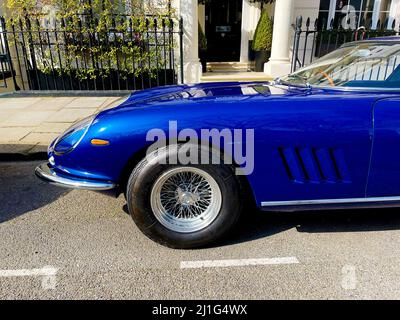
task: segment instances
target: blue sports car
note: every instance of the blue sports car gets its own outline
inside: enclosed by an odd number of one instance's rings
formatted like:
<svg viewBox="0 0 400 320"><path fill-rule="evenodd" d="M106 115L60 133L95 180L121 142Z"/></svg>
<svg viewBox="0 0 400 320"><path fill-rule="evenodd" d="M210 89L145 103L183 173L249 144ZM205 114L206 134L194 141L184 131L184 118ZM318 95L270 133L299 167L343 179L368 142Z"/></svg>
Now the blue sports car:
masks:
<svg viewBox="0 0 400 320"><path fill-rule="evenodd" d="M260 83L215 83L171 86L135 92L117 107L103 111L74 125L52 143L48 150L49 162L36 167L36 175L44 180L61 186L106 192L114 195L125 194L129 211L140 230L150 238L164 245L176 248L190 248L203 246L222 238L236 225L246 205L254 205L263 210L289 211L349 207L372 207L400 205L400 37L386 37L346 44L308 66L272 82Z"/></svg>

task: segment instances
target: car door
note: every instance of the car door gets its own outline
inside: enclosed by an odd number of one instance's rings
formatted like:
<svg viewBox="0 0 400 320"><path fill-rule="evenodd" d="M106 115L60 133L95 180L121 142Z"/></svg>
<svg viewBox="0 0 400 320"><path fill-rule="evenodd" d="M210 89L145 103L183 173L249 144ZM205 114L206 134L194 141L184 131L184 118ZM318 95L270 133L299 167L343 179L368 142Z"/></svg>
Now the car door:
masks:
<svg viewBox="0 0 400 320"><path fill-rule="evenodd" d="M369 95L357 93L326 92L307 96L291 96L276 102L276 108L273 102L264 104L263 114L259 116L263 123L256 131L257 136L255 148L256 160L254 173L250 178L252 184L256 186L256 198L265 206L278 202L305 200L356 198L361 198L365 197L372 143L372 109L375 98Z"/></svg>
<svg viewBox="0 0 400 320"><path fill-rule="evenodd" d="M400 94L395 96L378 100L374 105L374 135L371 161L371 165L367 189L367 197L381 197L400 196Z"/></svg>

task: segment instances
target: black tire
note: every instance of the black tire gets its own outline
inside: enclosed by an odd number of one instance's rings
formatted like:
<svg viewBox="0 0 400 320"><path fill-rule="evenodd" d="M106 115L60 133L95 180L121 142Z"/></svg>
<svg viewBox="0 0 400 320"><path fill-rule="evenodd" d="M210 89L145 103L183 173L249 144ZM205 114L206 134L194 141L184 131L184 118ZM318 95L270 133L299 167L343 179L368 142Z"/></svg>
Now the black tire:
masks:
<svg viewBox="0 0 400 320"><path fill-rule="evenodd" d="M225 164L206 164L192 165L170 164L169 160L173 154L179 152L179 146L169 148L167 147L156 151L149 155L138 164L132 172L127 185L127 198L128 210L139 229L149 238L165 246L173 248L187 249L192 248L203 247L222 239L232 230L239 219L243 205L243 194L241 186L235 174L233 167ZM178 232L170 229L163 225L155 215L152 209L150 197L156 180L164 173L172 168L177 168L180 167L193 167L201 170L209 174L218 184L222 198L220 209L216 217L209 225L200 230L187 233ZM207 152L200 147L198 147L199 153L206 152L211 158L212 154L207 148Z"/></svg>

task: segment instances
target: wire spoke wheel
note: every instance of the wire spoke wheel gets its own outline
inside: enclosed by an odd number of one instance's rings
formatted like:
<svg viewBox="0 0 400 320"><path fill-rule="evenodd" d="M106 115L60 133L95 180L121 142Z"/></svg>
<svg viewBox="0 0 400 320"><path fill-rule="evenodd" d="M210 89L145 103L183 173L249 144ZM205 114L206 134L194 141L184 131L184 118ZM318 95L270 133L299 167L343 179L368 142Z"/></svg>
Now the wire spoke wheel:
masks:
<svg viewBox="0 0 400 320"><path fill-rule="evenodd" d="M216 219L221 208L222 202L222 197L220 189L214 178L206 172L198 168L192 167L177 167L169 170L162 174L155 182L152 189L150 199L152 211L159 222L165 227L173 231L183 233L188 233L198 231L207 227Z"/></svg>

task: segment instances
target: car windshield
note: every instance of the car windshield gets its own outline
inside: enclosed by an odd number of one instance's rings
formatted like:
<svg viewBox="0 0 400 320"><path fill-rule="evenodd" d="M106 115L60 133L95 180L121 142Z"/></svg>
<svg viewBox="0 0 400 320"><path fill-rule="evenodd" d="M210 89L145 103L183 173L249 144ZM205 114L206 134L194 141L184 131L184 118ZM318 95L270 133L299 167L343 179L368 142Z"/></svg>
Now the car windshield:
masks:
<svg viewBox="0 0 400 320"><path fill-rule="evenodd" d="M400 89L400 44L395 44L387 42L364 42L342 47L323 57L317 60L310 65L280 79L281 83L287 83L295 85L320 86L340 87L383 88L392 89L396 88Z"/></svg>

